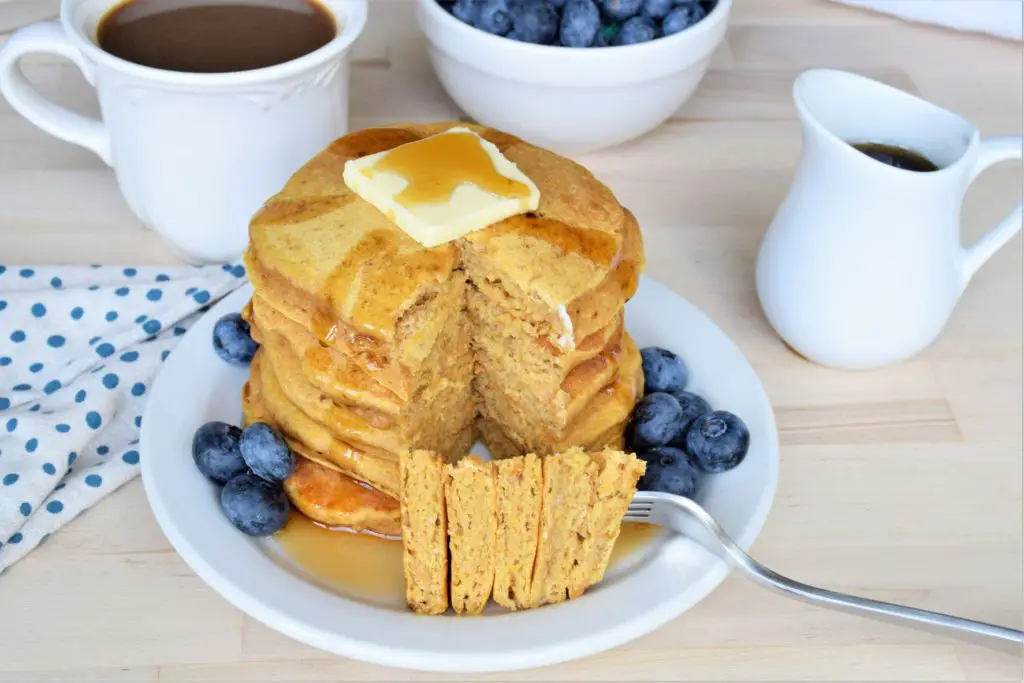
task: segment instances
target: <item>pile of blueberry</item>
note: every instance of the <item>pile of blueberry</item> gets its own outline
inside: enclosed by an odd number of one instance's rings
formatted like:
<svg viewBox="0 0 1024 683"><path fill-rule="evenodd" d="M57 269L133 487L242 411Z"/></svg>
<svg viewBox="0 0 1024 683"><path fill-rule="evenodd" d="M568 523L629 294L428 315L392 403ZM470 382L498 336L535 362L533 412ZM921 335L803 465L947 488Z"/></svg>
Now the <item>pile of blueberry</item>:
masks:
<svg viewBox="0 0 1024 683"><path fill-rule="evenodd" d="M438 0L439 4L465 23L492 34L523 42L579 48L627 45L646 42L680 32L699 22L713 10L717 0Z"/></svg>
<svg viewBox="0 0 1024 683"><path fill-rule="evenodd" d="M267 423L253 423L243 430L234 425L218 421L211 421L201 426L194 434L192 445L193 460L201 474L222 488L220 492L221 507L231 524L250 536L268 536L283 528L289 518L290 503L280 484L293 472L295 465L294 456L284 439ZM236 312L221 317L215 325L212 336L213 347L219 357L232 365L248 366L260 346L251 337L249 324Z"/></svg>
<svg viewBox="0 0 1024 683"><path fill-rule="evenodd" d="M658 347L649 347L641 350L646 395L636 404L627 433L627 446L647 463L646 473L639 483L640 490L657 491L694 498L705 475L721 473L736 467L743 461L749 448L750 436L748 429L740 418L730 412L714 410L703 398L686 390L690 374L682 359L672 352Z"/></svg>

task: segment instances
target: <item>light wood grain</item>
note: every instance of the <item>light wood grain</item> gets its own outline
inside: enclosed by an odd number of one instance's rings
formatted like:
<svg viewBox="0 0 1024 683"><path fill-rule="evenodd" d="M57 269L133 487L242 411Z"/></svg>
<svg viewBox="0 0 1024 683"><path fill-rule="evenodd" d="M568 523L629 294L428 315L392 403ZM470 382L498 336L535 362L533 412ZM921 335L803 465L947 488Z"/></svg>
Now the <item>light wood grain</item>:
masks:
<svg viewBox="0 0 1024 683"><path fill-rule="evenodd" d="M1024 602L1022 471L1024 253L1018 236L977 275L941 337L919 357L887 370L846 374L812 365L792 354L769 328L755 299L752 268L759 241L789 182L801 141L788 90L794 76L807 67L833 66L857 70L952 108L978 123L985 135L1022 132L1024 55L1020 44L919 26L817 0L737 0L727 41L693 100L662 128L633 144L581 157L640 218L648 248L649 271L702 308L736 341L761 375L776 409L783 449L778 499L754 551L766 564L812 583L1021 627ZM683 617L642 639L586 660L534 671L478 677L417 674L346 661L289 640L236 611L197 578L173 552L155 524L138 481L118 492L48 541L0 578L0 680L205 681L561 680L790 680L1022 680L1022 660L923 633L797 604L733 577ZM111 173L91 153L45 136L0 102L0 262L169 263L173 259L124 206ZM391 121L451 119L460 114L436 83L407 0L374 0L365 36L356 47L352 91L352 127ZM962 217L965 242L979 237L1020 199L1022 168L1010 164L989 171L969 194ZM30 77L61 100L95 112L95 99L74 68L51 58L28 64ZM0 28L46 14L17 1L0 9Z"/></svg>

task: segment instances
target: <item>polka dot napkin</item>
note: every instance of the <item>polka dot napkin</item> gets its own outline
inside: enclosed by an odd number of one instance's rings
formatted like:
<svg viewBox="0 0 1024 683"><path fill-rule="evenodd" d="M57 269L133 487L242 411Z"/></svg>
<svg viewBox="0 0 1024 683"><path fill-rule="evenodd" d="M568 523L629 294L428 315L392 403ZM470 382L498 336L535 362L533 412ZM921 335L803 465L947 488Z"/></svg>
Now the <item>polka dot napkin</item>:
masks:
<svg viewBox="0 0 1024 683"><path fill-rule="evenodd" d="M0 265L0 573L77 515L138 474L140 457L138 445L143 409L152 380L181 335L213 303L246 282L242 265L175 268L89 267L24 267Z"/></svg>

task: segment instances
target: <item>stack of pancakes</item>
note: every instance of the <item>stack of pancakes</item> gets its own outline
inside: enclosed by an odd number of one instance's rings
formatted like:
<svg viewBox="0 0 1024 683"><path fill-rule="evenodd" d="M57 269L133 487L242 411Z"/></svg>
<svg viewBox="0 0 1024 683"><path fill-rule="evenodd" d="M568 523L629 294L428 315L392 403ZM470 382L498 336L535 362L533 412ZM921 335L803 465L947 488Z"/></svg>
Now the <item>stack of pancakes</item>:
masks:
<svg viewBox="0 0 1024 683"><path fill-rule="evenodd" d="M343 184L343 164L465 123L370 128L341 138L306 164L253 218L245 261L255 293L245 313L260 344L243 397L247 422L264 421L278 427L300 457L300 467L285 486L296 507L318 521L392 534L399 531L399 453L412 448L435 450L453 462L464 455L478 435L497 458L552 453L573 445L592 449L622 446L624 426L643 385L638 349L623 328L623 305L633 295L644 260L638 224L604 185L576 163L497 131L473 126L540 187L540 207L434 248L424 248Z"/></svg>

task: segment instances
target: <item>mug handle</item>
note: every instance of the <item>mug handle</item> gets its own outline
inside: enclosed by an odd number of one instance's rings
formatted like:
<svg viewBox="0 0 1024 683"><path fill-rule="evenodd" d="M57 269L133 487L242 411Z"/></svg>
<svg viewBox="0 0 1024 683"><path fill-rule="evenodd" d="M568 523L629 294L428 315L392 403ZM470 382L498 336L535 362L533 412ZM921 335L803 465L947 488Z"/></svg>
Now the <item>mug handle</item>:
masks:
<svg viewBox="0 0 1024 683"><path fill-rule="evenodd" d="M22 56L35 53L51 54L66 58L77 65L90 85L94 85L93 69L81 53L68 39L59 21L46 21L26 26L13 33L0 50L0 90L13 109L42 130L58 138L86 148L94 152L109 166L111 162L109 137L105 126L100 120L82 115L55 104L41 95L26 78L19 63Z"/></svg>
<svg viewBox="0 0 1024 683"><path fill-rule="evenodd" d="M1021 229L1024 222L1024 202L1021 202L1007 217L992 230L969 247L963 249L961 255L962 282L966 285L983 264L989 259ZM1002 161L1024 157L1024 136L1000 136L981 141L978 156L969 182L973 182L981 173L989 167Z"/></svg>

